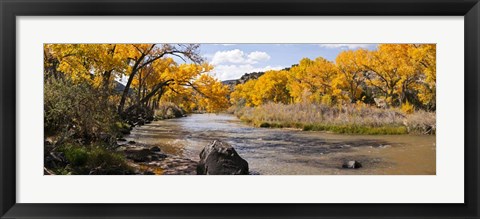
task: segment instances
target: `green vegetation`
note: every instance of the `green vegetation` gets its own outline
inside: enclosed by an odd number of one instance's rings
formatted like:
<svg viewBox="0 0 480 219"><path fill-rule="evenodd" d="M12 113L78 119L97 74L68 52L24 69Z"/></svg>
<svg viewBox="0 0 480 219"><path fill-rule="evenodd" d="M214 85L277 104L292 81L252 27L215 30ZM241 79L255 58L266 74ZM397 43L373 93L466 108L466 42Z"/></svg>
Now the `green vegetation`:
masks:
<svg viewBox="0 0 480 219"><path fill-rule="evenodd" d="M115 111L115 105L106 98L109 93L96 89L87 83L78 83L74 84L70 79L63 79L47 78L44 84L44 117L45 131L47 136L56 135L66 135L65 138L82 138L88 142L96 140L100 134L108 134L115 136L118 127L114 125L122 123Z"/></svg>
<svg viewBox="0 0 480 219"><path fill-rule="evenodd" d="M124 155L107 149L104 145L95 144L86 146L78 144L66 143L57 147L56 151L64 154L68 164L66 166L53 169L51 170L57 174L89 175L93 174L100 175L108 175L129 174L133 174L133 169L128 165Z"/></svg>

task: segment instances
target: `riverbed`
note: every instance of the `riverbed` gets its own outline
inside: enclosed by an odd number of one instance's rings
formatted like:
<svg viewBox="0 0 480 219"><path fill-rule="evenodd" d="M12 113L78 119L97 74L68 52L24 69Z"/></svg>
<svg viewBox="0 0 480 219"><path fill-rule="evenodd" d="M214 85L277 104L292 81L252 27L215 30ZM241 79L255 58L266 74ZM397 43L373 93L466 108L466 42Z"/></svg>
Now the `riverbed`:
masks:
<svg viewBox="0 0 480 219"><path fill-rule="evenodd" d="M166 120L156 121L133 129L131 134L126 136L127 141L136 141L136 145L157 146L166 154L184 157L195 161L199 161L199 154L203 147L213 140L222 140L232 145L241 157L248 161L251 174L270 175L401 175L436 175L436 152L435 135L351 135L304 131L293 129L256 128L242 122L234 116L229 114L193 114L186 117ZM342 163L349 160L355 160L361 162L363 167L358 169L342 169Z"/></svg>

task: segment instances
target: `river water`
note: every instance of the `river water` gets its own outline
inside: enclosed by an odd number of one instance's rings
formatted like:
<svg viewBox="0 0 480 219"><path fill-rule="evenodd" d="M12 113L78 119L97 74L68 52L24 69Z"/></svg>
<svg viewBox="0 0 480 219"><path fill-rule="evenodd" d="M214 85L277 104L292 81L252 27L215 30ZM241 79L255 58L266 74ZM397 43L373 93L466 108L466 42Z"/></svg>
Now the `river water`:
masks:
<svg viewBox="0 0 480 219"><path fill-rule="evenodd" d="M356 135L334 134L322 132L313 132L289 129L256 128L243 123L233 115L223 114L194 114L182 118L158 121L135 128L130 135L126 136L127 140L134 140L138 145L157 146L165 153L185 157L197 161L199 160L199 154L203 147L213 140L221 140L231 144L243 159L248 160L250 171L255 174L270 175L368 175L379 175L383 174L396 175L436 175L436 155L435 136L397 135ZM359 169L341 169L342 163L347 160L357 160L364 166Z"/></svg>

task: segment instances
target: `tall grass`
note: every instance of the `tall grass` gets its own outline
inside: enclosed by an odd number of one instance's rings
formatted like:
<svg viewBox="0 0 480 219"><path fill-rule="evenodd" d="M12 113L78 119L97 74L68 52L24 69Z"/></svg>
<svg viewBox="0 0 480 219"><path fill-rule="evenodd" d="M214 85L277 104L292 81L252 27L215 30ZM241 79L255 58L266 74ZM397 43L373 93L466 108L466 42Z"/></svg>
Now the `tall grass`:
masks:
<svg viewBox="0 0 480 219"><path fill-rule="evenodd" d="M268 103L260 106L239 108L235 110L234 114L243 121L250 123L258 127L275 127L282 128L286 127L297 128L309 131L329 131L337 133L366 134L405 134L409 133L420 134L435 134L435 113L430 112L418 111L407 115L398 109L380 109L375 107L362 104L354 104L341 106L331 107L324 105L305 103L291 104L287 105L279 103Z"/></svg>

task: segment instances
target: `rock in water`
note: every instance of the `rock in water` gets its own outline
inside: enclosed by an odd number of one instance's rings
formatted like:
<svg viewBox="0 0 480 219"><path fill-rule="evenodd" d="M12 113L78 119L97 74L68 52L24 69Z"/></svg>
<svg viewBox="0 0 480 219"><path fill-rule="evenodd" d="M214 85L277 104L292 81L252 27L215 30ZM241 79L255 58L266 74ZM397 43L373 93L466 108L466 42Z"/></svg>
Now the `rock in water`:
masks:
<svg viewBox="0 0 480 219"><path fill-rule="evenodd" d="M197 166L197 175L246 175L249 173L248 165L247 161L240 157L233 147L226 143L216 140L208 145L201 151L200 156L200 161Z"/></svg>
<svg viewBox="0 0 480 219"><path fill-rule="evenodd" d="M362 166L360 162L356 161L347 161L343 163L342 167L345 168L354 169L361 168Z"/></svg>
<svg viewBox="0 0 480 219"><path fill-rule="evenodd" d="M145 162L156 161L160 159L164 159L168 156L159 152L154 152L150 149L144 148L140 148L142 149L128 149L124 150L124 152L127 158L132 160L135 162Z"/></svg>
<svg viewBox="0 0 480 219"><path fill-rule="evenodd" d="M150 148L150 151L155 152L159 152L162 150L157 146L153 146L155 147Z"/></svg>

